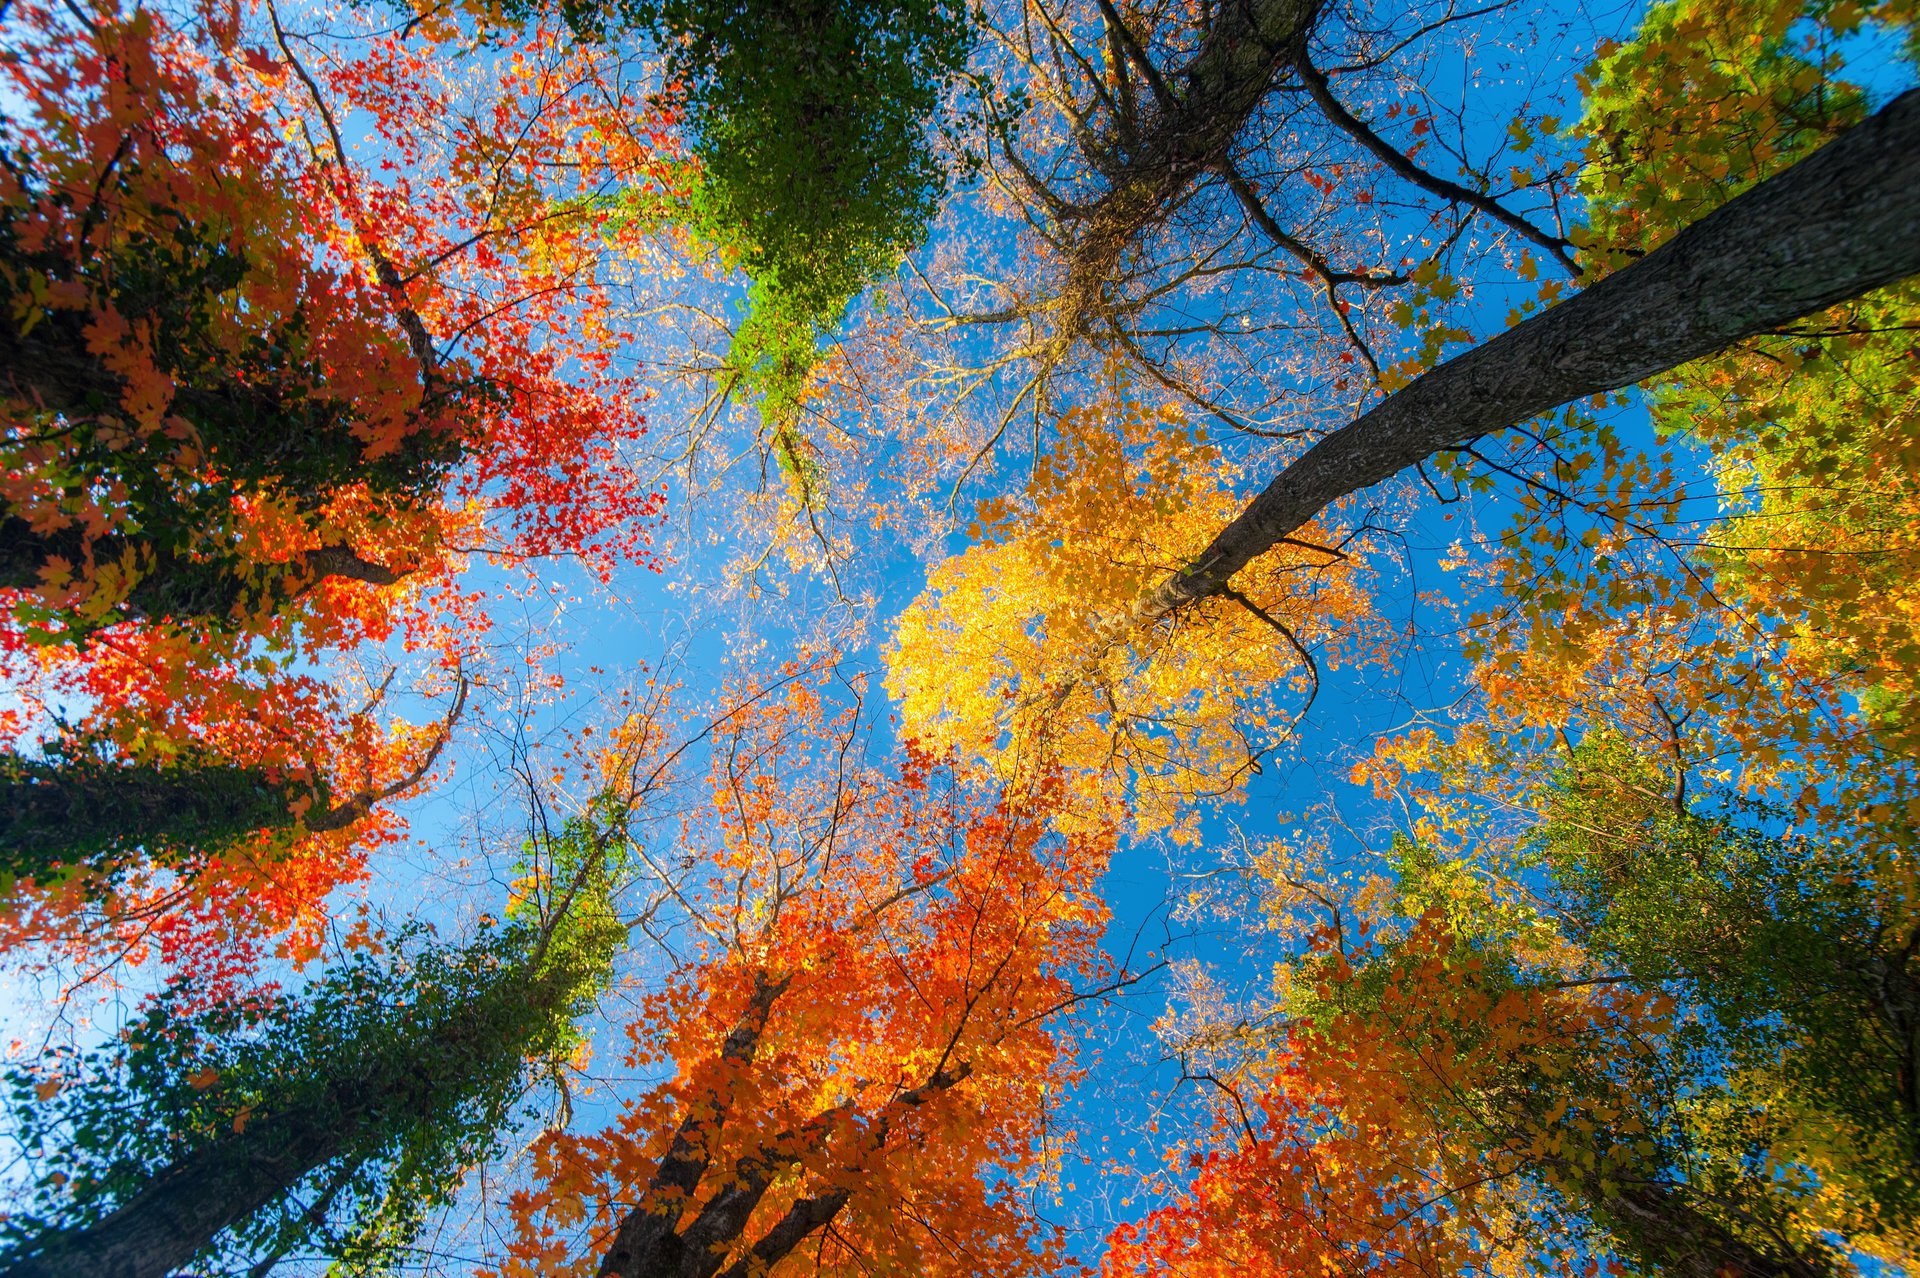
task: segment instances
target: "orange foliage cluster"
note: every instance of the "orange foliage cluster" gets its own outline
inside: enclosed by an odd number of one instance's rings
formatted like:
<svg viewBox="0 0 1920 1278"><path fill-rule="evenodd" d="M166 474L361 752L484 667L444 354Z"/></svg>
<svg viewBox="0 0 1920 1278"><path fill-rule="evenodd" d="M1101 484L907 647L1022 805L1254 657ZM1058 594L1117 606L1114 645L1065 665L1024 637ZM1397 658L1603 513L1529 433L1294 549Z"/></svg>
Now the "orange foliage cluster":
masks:
<svg viewBox="0 0 1920 1278"><path fill-rule="evenodd" d="M1441 1275L1536 1272L1543 1260L1557 1272L1596 1272L1600 1265L1581 1249L1579 1223L1561 1219L1561 1199L1617 1175L1652 1125L1646 1101L1633 1093L1635 1066L1650 1059L1670 1008L1661 1000L1618 987L1517 984L1480 956L1455 944L1442 917L1419 919L1374 971L1353 967L1329 934L1318 935L1309 956L1312 1013L1291 1020L1218 1108L1215 1133L1196 1142L1174 1202L1115 1232L1101 1272L1112 1275L1269 1276L1322 1274Z"/></svg>
<svg viewBox="0 0 1920 1278"><path fill-rule="evenodd" d="M1107 840L1050 835L1045 816L1056 794L985 791L918 754L896 766L865 763L857 723L823 705L819 688L799 683L781 697L738 711L716 731L711 809L687 819L681 844L703 867L704 885L681 895L699 945L625 1027L630 1066L671 1071L671 1078L624 1102L619 1120L599 1134L551 1133L535 1149L537 1188L513 1199L519 1230L497 1272L506 1275L593 1273L621 1221L654 1218L693 1237L742 1192L762 1193L748 1219L711 1240L734 1262L789 1215L825 1201L831 1226L793 1254L794 1272L1017 1274L1060 1260L1060 1239L1021 1208L1023 1191L1052 1177L1061 1133L1047 1134L1050 1109L1076 1075L1056 1017L1077 1002L1076 984L1106 978L1096 945L1106 912L1094 889L1106 862Z"/></svg>
<svg viewBox="0 0 1920 1278"><path fill-rule="evenodd" d="M246 43L247 10L211 2L190 30L147 11L70 16L57 6L13 5L7 21L21 42L0 67L9 94L26 108L9 124L0 202L15 249L52 265L16 283L12 321L23 334L80 325L79 376L119 388L116 400L59 403L58 371L16 373L4 388L1 490L16 526L59 542L36 587L11 591L0 626L0 671L24 701L6 714L7 744L24 751L57 719L141 762L163 764L186 750L349 792L380 792L414 774L435 734L350 708L325 674L329 655L380 645L415 657L432 696L486 631L484 599L459 584L468 555L579 558L604 580L623 562L651 563L647 541L664 499L642 485L621 450L645 432L642 386L612 362L621 343L601 259L635 230L595 210L592 192L671 181L676 128L600 55L544 29L478 46L445 20L326 43L274 31L278 48ZM110 950L159 940L163 953L201 954L315 921L328 890L363 875L367 852L397 832L393 816L377 813L350 832L271 834L150 882L114 884L104 935L95 910L72 916L77 884L14 904L7 930ZM300 412L346 413L361 468L436 449L460 463L421 495L350 479L315 490L231 476L185 415L221 397L282 406L290 419L259 426L283 434ZM237 573L234 601L201 616L156 611L136 592L156 565L123 486L73 483L64 460L80 444L55 421L78 422L206 510L172 550L187 566ZM117 300L142 252L194 269L233 264L235 282L190 300L202 356L243 370L224 386L175 378L155 318ZM477 58L490 70L483 101L466 71ZM248 909L219 910L244 890Z"/></svg>

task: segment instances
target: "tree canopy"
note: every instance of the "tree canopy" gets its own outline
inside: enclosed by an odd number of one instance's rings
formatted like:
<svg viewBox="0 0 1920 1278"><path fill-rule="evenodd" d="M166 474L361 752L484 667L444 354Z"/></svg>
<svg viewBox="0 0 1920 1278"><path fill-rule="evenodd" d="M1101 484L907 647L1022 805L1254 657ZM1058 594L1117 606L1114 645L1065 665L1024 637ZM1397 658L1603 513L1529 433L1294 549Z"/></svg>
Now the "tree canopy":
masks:
<svg viewBox="0 0 1920 1278"><path fill-rule="evenodd" d="M9 993L0 1275L426 1274L647 1276L1555 1274L1840 1278L1920 1267L1920 415L1920 14L1911 0L1659 0L1606 13L1575 4L914 0L12 1L0 8L0 973Z"/></svg>

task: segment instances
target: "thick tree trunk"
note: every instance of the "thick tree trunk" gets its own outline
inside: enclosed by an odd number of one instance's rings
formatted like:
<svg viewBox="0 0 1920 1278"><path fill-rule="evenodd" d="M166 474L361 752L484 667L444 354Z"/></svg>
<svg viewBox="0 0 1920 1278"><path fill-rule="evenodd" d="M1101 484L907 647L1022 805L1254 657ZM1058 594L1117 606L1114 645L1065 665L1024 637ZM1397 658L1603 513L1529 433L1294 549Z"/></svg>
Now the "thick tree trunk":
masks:
<svg viewBox="0 0 1920 1278"><path fill-rule="evenodd" d="M1055 302L1061 344L1077 340L1104 309L1103 294L1122 256L1147 228L1160 222L1182 201L1198 179L1222 163L1239 134L1292 61L1318 11L1318 0L1256 0L1219 6L1195 53L1182 67L1154 69L1115 10L1107 15L1134 66L1148 79L1155 105L1138 120L1117 121L1111 134L1082 143L1106 180L1106 190L1086 204L1061 206L1055 211L1067 231L1066 271Z"/></svg>
<svg viewBox="0 0 1920 1278"><path fill-rule="evenodd" d="M1315 446L1285 468L1195 561L1144 597L1110 629L1111 640L1224 589L1236 572L1343 497L1372 486L1427 458L1585 397L1633 385L1678 365L1920 272L1920 91L1909 91L1825 147L1709 214L1654 252L1575 296L1424 374Z"/></svg>
<svg viewBox="0 0 1920 1278"><path fill-rule="evenodd" d="M246 1131L168 1166L122 1206L91 1227L38 1241L35 1254L10 1266L0 1278L164 1278L187 1264L225 1229L239 1223L292 1190L307 1175L340 1154L355 1133L355 1117L368 1109L368 1098L350 1088L328 1089L327 1098L339 1105L338 1118L320 1122L304 1111L248 1126Z"/></svg>
<svg viewBox="0 0 1920 1278"><path fill-rule="evenodd" d="M63 560L76 575L83 575L85 563L118 563L130 548L143 555L123 605L124 615L137 618L218 621L228 619L244 605L295 598L326 577L339 577L384 586L400 583L407 572L364 558L344 544L325 545L289 561L257 564L239 560L198 560L158 545L112 534L90 540L74 527L41 534L16 515L0 516L0 589L34 590L43 583L43 570L55 559Z"/></svg>
<svg viewBox="0 0 1920 1278"><path fill-rule="evenodd" d="M798 1163L800 1150L834 1138L833 1132L855 1117L847 1104L821 1112L736 1162L727 1183L709 1198L683 1227L678 1223L706 1171L709 1153L702 1147L698 1174L686 1179L691 1163L671 1149L642 1199L623 1220L600 1271L601 1278L715 1278L725 1265L727 1278L763 1272L835 1218L853 1195L842 1185L801 1198L729 1267L726 1259L741 1242L754 1213L780 1175ZM895 1095L864 1130L852 1134L853 1146L844 1165L849 1174L856 1174L863 1161L882 1151L896 1117L927 1102L970 1076L971 1067L963 1064L936 1071L926 1082ZM671 1179L670 1193L662 1197L659 1189ZM678 1179L669 1176L669 1169L678 1169Z"/></svg>
<svg viewBox="0 0 1920 1278"><path fill-rule="evenodd" d="M723 1081L681 1124L639 1202L622 1218L599 1270L601 1278L664 1278L682 1273L695 1259L677 1227L707 1171L712 1155L712 1143L728 1117L731 1104L729 1081ZM749 1066L754 1058L773 1006L789 985L791 978L771 979L764 973L755 973L755 987L745 1010L723 1041L720 1056L724 1073Z"/></svg>
<svg viewBox="0 0 1920 1278"><path fill-rule="evenodd" d="M434 740L409 771L383 785L351 793L338 801L325 779L275 780L262 769L221 762L187 761L166 766L108 761L82 748L38 761L0 754L0 874L35 882L66 867L82 866L107 875L138 860L180 866L196 852L216 851L264 830L338 831L362 821L380 804L419 784L439 760L464 709L469 687L464 677Z"/></svg>
<svg viewBox="0 0 1920 1278"><path fill-rule="evenodd" d="M339 1075L307 1100L276 1113L268 1113L173 1162L98 1223L44 1236L12 1256L0 1256L0 1278L165 1278L213 1243L218 1235L292 1192L302 1181L332 1161L364 1159L377 1153L380 1132L430 1117L462 1093L504 1051L517 1062L524 1047L515 1030L527 1023L528 1008L550 1006L573 988L561 980L503 975L499 983L456 1015L425 1028L388 1055L341 1062Z"/></svg>
<svg viewBox="0 0 1920 1278"><path fill-rule="evenodd" d="M0 870L31 881L62 866L83 865L109 870L117 863L142 853L162 860L167 849L213 847L260 829L294 824L293 805L300 797L314 798L311 787L274 783L260 770L234 766L184 764L165 768L111 763L87 758L41 762L0 758Z"/></svg>

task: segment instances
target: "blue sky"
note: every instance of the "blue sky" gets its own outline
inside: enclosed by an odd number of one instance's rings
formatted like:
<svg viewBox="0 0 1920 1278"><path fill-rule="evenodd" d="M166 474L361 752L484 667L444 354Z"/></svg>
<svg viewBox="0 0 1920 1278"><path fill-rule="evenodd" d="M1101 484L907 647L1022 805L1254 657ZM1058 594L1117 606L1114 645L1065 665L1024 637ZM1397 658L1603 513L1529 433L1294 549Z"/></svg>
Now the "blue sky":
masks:
<svg viewBox="0 0 1920 1278"><path fill-rule="evenodd" d="M874 701L892 619L921 590L929 558L964 546L965 506L955 528L943 528L934 501L925 545L849 523L852 608L838 599L827 575L773 558L753 590L733 575L737 562L760 548L726 503L753 487L746 476L696 501L677 483L668 484L673 511L661 537L664 571L632 570L605 589L565 563L535 567L536 590L519 571L476 568L475 577L521 593L496 603L492 687L460 730L446 782L408 806L413 842L378 861L371 883L351 894L390 916L427 917L454 934L505 902L510 863L527 818L515 767L555 754L582 725L605 726L619 691L647 671L670 673L691 707L714 695L727 671L742 663L766 667L828 630L847 638L846 664L869 675ZM1390 512L1397 535L1376 546L1381 612L1406 634L1400 655L1386 665L1333 669L1297 735L1248 786L1244 801L1209 809L1195 849L1142 839L1123 846L1105 882L1114 917L1108 948L1208 965L1225 986L1257 994L1275 957L1228 920L1189 906L1189 893L1209 891L1242 839L1255 843L1281 835L1315 812L1337 811L1353 829L1373 836L1394 818L1347 775L1378 737L1448 711L1466 692L1454 609L1472 607L1474 589L1440 564L1451 542L1505 518L1501 500L1439 508L1409 480L1374 493ZM1153 1142L1177 1135L1192 1091L1175 1092L1176 1073L1151 1029L1166 1008L1171 982L1158 978L1117 1001L1088 1026L1101 1063L1087 1090L1068 1110L1092 1162L1053 1217L1071 1225L1089 1257L1113 1221L1136 1215L1145 1204L1119 1205L1129 1181L1102 1181L1103 1148L1143 1166L1155 1162ZM1542 85L1566 95L1593 39L1630 32L1638 5L1570 5L1489 16L1469 50L1449 45L1418 72L1431 96L1458 104L1462 145L1477 155L1497 149L1518 101L1572 119L1578 105L1542 102ZM586 1126L618 1100L616 1052L607 1032L629 992L615 991L597 1067L610 1082L578 1106L576 1122ZM1470 326L1482 333L1502 327L1517 284L1485 287L1466 303ZM699 391L662 376L651 414L665 429L694 413ZM980 232L963 197L922 255ZM10 1024L30 1023L41 1010L39 992L10 979L0 996L14 1001ZM665 959L641 940L624 969L638 983L657 973ZM973 483L979 493L1016 480L1025 459L1016 454ZM744 458L754 421L745 409L726 426L725 446ZM529 690L548 669L564 676L565 690L551 699ZM1622 430L1645 438L1645 414L1632 407L1617 415ZM738 282L713 286L708 303L725 307ZM1141 1130L1152 1115L1168 1118L1157 1135ZM889 460L884 444L866 455L876 468ZM875 716L882 739L890 732L884 712ZM529 665L525 652L552 646ZM635 351L643 369L653 353Z"/></svg>
<svg viewBox="0 0 1920 1278"><path fill-rule="evenodd" d="M929 555L963 548L966 503L953 530L917 550L894 536L852 533L854 593L871 592L865 618L839 604L825 575L772 564L755 592L730 577L730 567L756 547L724 506L692 505L682 486L669 485L673 510L661 542L671 560L661 574L635 570L603 589L563 563L536 568L544 589L497 609L502 683L532 674L514 670L515 649L545 642L558 647L544 663L566 675L567 691L551 705L485 704L462 733L450 781L410 806L416 849L379 863L365 896L381 911L433 917L457 931L478 912L498 909L507 889L503 869L524 827L523 792L509 776L519 757L551 753L567 734L610 713L608 694L641 669L672 671L692 704L712 694L731 665L775 663L825 624L855 639L843 655L849 667L869 672L874 696L892 619L921 589ZM1407 630L1401 657L1385 666L1332 670L1294 742L1280 749L1240 801L1208 811L1198 848L1178 848L1152 838L1123 845L1105 882L1114 918L1108 948L1149 962L1166 957L1208 966L1226 988L1257 993L1275 956L1219 916L1182 907L1197 885L1213 891L1235 845L1276 836L1316 809L1332 808L1361 830L1389 817L1347 775L1375 738L1449 706L1460 697L1462 670L1448 612L1427 593L1460 604L1461 583L1438 566L1447 544L1464 533L1472 511L1466 506L1396 520L1398 541L1377 547L1382 612ZM1073 1189L1045 1213L1075 1230L1076 1246L1091 1258L1109 1226L1146 1207L1126 1179L1104 1175L1108 1156L1150 1168L1159 1142L1179 1136L1197 1093L1174 1087L1178 1075L1153 1031L1173 987L1164 977L1150 980L1099 1014L1088 1027L1099 1064L1083 1095L1065 1103L1089 1164L1067 1171ZM1420 72L1432 94L1456 103L1470 151L1497 148L1516 101L1538 99L1542 83L1571 89L1570 74L1595 27L1612 35L1630 24L1625 6L1601 15L1583 8L1539 16L1547 37L1509 30L1522 46L1491 62L1454 50ZM607 1081L576 1108L576 1123L588 1125L618 1099L615 1035L604 1033L593 1072ZM664 381L650 413L667 429L695 409L698 391ZM1484 332L1504 325L1507 294L1488 288L1473 302L1472 326ZM665 960L642 940L624 966L640 982ZM979 475L973 489L984 493L1022 473L1018 450L996 472ZM964 196L936 235L973 235ZM749 410L731 422L735 452L753 424ZM1395 486L1377 497L1398 512L1409 495Z"/></svg>

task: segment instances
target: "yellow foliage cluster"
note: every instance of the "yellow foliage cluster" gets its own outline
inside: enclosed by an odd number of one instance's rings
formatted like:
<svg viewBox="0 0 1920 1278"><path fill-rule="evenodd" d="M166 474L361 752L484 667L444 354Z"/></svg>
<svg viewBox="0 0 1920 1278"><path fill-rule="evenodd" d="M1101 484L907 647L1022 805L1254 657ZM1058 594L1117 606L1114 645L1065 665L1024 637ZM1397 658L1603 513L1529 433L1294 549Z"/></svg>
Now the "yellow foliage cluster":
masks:
<svg viewBox="0 0 1920 1278"><path fill-rule="evenodd" d="M1377 642L1365 568L1337 531L1312 526L1234 579L1235 597L1210 599L1157 626L1118 633L1115 625L1145 592L1197 555L1240 508L1239 468L1175 411L1119 397L1064 414L1057 445L1037 461L1023 496L984 504L975 545L932 570L924 595L903 614L888 656L887 684L910 737L984 761L1003 778L1059 768L1076 791L1072 819L1091 825L1125 813L1142 832L1177 827L1186 801L1237 793L1294 728L1324 669L1366 657Z"/></svg>
<svg viewBox="0 0 1920 1278"><path fill-rule="evenodd" d="M1789 649L1819 677L1836 679L1863 702L1867 721L1888 749L1911 754L1920 652L1920 485L1919 379L1912 336L1920 293L1907 283L1836 308L1791 333L1757 340L1685 367L1656 388L1655 413L1662 430L1708 449L1730 520L1703 561L1723 599L1748 614L1747 629ZM1867 92L1846 78L1848 43L1876 30L1914 46L1916 7L1910 0L1808 6L1800 0L1687 0L1654 8L1639 39L1601 59L1582 128L1593 148L1584 182L1591 204L1594 247L1618 257L1651 249L1753 183L1779 170L1857 122L1871 108Z"/></svg>

